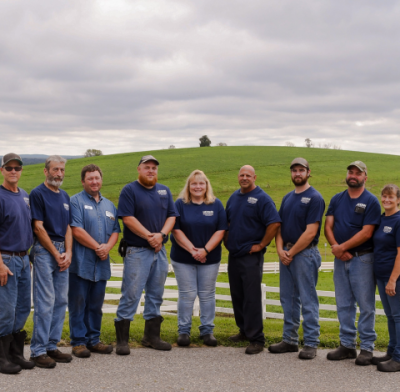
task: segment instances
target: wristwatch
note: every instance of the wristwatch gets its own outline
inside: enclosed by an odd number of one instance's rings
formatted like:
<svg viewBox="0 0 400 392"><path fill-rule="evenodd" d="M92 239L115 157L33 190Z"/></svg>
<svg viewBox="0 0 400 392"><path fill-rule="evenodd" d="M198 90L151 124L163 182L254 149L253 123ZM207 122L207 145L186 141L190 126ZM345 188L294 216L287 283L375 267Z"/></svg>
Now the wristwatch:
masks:
<svg viewBox="0 0 400 392"><path fill-rule="evenodd" d="M167 237L167 235L162 232L159 233L161 234L163 239L166 239Z"/></svg>

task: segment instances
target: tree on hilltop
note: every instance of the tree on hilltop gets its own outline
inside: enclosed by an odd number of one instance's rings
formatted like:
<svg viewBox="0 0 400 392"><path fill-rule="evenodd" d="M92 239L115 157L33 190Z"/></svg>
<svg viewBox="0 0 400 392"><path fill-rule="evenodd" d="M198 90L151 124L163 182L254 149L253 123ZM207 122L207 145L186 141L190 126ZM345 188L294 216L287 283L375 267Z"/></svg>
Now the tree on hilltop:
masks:
<svg viewBox="0 0 400 392"><path fill-rule="evenodd" d="M310 138L307 138L306 137L305 142L306 147L310 148L314 146L314 145L311 139Z"/></svg>
<svg viewBox="0 0 400 392"><path fill-rule="evenodd" d="M99 156L103 155L103 154L101 150L93 149L87 149L84 154L84 157L88 157Z"/></svg>
<svg viewBox="0 0 400 392"><path fill-rule="evenodd" d="M200 145L200 147L209 147L211 145L211 141L208 137L207 135L203 135L200 139L199 137Z"/></svg>

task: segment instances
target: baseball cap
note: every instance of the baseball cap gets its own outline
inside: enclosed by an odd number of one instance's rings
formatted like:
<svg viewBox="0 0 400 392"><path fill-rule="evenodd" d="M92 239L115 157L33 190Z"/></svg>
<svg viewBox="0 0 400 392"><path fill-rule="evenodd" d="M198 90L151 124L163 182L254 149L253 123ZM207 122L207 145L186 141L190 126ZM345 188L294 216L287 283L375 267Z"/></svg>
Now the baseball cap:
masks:
<svg viewBox="0 0 400 392"><path fill-rule="evenodd" d="M20 156L14 153L8 153L2 157L2 160L1 167L3 167L9 162L13 160L15 160L19 162L22 167L23 163L23 162Z"/></svg>
<svg viewBox="0 0 400 392"><path fill-rule="evenodd" d="M298 157L300 158L295 158L291 163L290 168L291 168L296 165L300 165L310 170L308 162L304 158Z"/></svg>
<svg viewBox="0 0 400 392"><path fill-rule="evenodd" d="M157 165L159 165L159 162L158 161L154 156L150 155L146 155L141 158L139 163L138 166L142 163L144 163L148 161L152 161L156 162Z"/></svg>
<svg viewBox="0 0 400 392"><path fill-rule="evenodd" d="M355 161L348 165L347 170L348 170L353 166L357 167L361 172L365 172L367 176L367 166L361 161Z"/></svg>

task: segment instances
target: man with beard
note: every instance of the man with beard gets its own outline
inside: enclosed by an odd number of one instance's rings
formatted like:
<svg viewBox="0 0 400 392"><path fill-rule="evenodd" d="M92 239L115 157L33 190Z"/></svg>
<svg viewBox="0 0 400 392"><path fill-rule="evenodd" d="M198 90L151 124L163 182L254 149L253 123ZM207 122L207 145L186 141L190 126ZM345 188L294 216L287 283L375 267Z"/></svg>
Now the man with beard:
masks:
<svg viewBox="0 0 400 392"><path fill-rule="evenodd" d="M67 193L59 188L63 182L66 159L56 155L48 157L45 163L44 173L46 177L45 182L31 191L30 200L33 221L34 243L30 256L33 266L33 279L34 325L31 343L31 358L39 368L54 368L57 362L70 362L73 357L69 354L64 354L57 349L57 343L60 342L68 299L68 268L71 262L72 250L72 235L70 225L70 199Z"/></svg>
<svg viewBox="0 0 400 392"><path fill-rule="evenodd" d="M329 360L340 360L348 358L356 358L355 364L362 366L370 365L373 356L374 342L377 336L374 329L375 319L375 284L373 270L373 243L372 238L375 228L380 222L381 209L377 198L364 188L367 180L367 167L362 161L355 161L348 166L346 181L348 189L336 195L332 198L326 214L325 235L332 248L332 252L335 257L334 264L334 274L335 294L338 318L340 323L340 347L326 355ZM357 303L360 309L360 315L358 321L358 331L361 342L361 351L357 358L356 347L357 331L355 326Z"/></svg>
<svg viewBox="0 0 400 392"><path fill-rule="evenodd" d="M118 217L123 220L124 228L124 240L127 246L124 261L123 281L121 291L121 297L115 321L117 341L116 354L121 355L130 355L129 340L129 328L137 309L143 290L145 290L145 304L143 316L145 323L144 336L141 343L145 346L160 350L170 350L172 345L160 339L160 329L163 319L160 313L165 282L168 272L168 262L165 248L163 244L168 240L168 235L174 226L177 213L169 187L156 183L159 163L151 154L142 157L137 168L138 174L138 180L126 185L120 194L118 210Z"/></svg>
<svg viewBox="0 0 400 392"><path fill-rule="evenodd" d="M317 247L319 239L322 219L325 207L325 203L321 195L308 182L311 170L307 161L302 158L297 158L292 161L290 168L292 181L296 189L284 196L279 212L282 222L281 227L278 231L276 238L276 246L280 261L280 299L284 314L283 338L281 342L272 345L268 348L271 353L298 352L298 331L300 323L300 309L303 316L304 347L299 354L300 359L311 359L316 356L320 333L319 318L319 303L316 288L318 277L318 270L321 264L321 257Z"/></svg>
<svg viewBox="0 0 400 392"><path fill-rule="evenodd" d="M254 184L257 177L253 166L245 165L239 171L238 178L240 189L234 192L229 199L226 206L227 218L229 225L229 231L225 232L224 243L229 252L228 271L231 294L235 320L240 332L228 338L233 342L250 341L249 345L246 349L245 354L257 354L264 350L265 339L263 331L263 321L261 284L263 273L264 254L268 245L275 236L280 225L281 220L272 199L259 187Z"/></svg>

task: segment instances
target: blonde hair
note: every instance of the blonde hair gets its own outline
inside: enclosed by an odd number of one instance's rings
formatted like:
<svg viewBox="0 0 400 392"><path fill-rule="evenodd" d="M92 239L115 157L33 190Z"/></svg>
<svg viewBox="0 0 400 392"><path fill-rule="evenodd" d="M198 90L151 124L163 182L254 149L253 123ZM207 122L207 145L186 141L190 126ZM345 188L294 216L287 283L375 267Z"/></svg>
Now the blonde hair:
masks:
<svg viewBox="0 0 400 392"><path fill-rule="evenodd" d="M389 195L393 195L396 196L397 199L400 199L400 190L398 186L394 184L386 184L381 191L381 196L385 194ZM400 203L397 204L399 207Z"/></svg>
<svg viewBox="0 0 400 392"><path fill-rule="evenodd" d="M188 177L184 187L180 193L178 198L182 199L185 204L191 203L190 184L197 176L197 180L204 180L206 184L206 190L204 198L204 204L210 204L214 203L216 198L214 196L211 184L209 180L203 171L199 170L194 170Z"/></svg>

